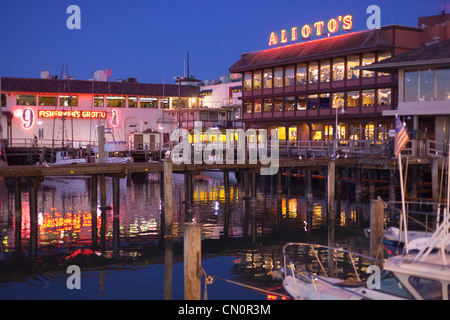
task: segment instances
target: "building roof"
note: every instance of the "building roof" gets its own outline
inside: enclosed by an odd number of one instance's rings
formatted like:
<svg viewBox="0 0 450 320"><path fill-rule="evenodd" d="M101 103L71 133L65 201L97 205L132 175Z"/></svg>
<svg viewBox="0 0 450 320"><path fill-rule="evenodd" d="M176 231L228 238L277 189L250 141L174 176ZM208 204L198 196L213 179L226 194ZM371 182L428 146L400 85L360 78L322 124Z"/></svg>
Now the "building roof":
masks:
<svg viewBox="0 0 450 320"><path fill-rule="evenodd" d="M392 49L394 46L392 42L385 34L384 30L395 28L405 28L417 30L420 29L397 26L388 26L380 29L368 30L356 32L305 42L268 49L260 51L243 54L240 60L233 64L229 69L230 72L242 72L258 68L269 67L291 63L326 58L326 57L344 55L352 53L362 52L373 49Z"/></svg>
<svg viewBox="0 0 450 320"><path fill-rule="evenodd" d="M395 73L399 70L398 69L411 67L448 66L450 65L450 40L447 40L423 46L417 49L409 51L370 65L371 66L361 67L361 69Z"/></svg>
<svg viewBox="0 0 450 320"><path fill-rule="evenodd" d="M83 94L103 94L126 95L172 96L178 98L180 92L182 97L199 97L199 87L173 84L149 84L133 82L111 82L84 80L73 80L26 78L21 78L1 77L1 91L31 93L60 93Z"/></svg>

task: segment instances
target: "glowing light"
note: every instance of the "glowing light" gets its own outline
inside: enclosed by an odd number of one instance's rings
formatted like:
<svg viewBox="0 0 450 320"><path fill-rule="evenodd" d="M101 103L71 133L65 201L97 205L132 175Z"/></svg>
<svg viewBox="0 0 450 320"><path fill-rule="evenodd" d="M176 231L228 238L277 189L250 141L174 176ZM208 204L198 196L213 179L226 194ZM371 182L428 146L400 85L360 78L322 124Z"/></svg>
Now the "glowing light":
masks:
<svg viewBox="0 0 450 320"><path fill-rule="evenodd" d="M83 111L77 110L73 111L51 110L39 110L38 113L38 118L62 118L85 119L91 119L100 118L105 119L107 115L106 111Z"/></svg>
<svg viewBox="0 0 450 320"><path fill-rule="evenodd" d="M332 18L327 21L320 20L314 23L306 24L302 25L301 30L299 26L291 27L290 38L286 28L278 32L271 32L269 39L269 46L276 45L280 42L280 43L284 44L298 40L298 30L299 28L303 39L308 39L311 35L315 36L328 35L344 30L349 32L353 26L353 15L348 15L344 16L339 16L336 18Z"/></svg>

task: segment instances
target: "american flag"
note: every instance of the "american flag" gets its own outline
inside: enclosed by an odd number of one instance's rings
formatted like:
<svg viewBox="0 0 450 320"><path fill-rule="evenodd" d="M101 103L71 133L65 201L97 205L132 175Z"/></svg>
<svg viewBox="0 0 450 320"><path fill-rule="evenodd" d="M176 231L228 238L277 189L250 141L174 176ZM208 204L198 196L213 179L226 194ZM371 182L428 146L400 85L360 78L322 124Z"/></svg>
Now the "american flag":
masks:
<svg viewBox="0 0 450 320"><path fill-rule="evenodd" d="M408 135L399 117L397 116L396 115L395 128L395 133L396 131L395 138L394 153L397 158L398 158L402 150L405 146L409 139Z"/></svg>

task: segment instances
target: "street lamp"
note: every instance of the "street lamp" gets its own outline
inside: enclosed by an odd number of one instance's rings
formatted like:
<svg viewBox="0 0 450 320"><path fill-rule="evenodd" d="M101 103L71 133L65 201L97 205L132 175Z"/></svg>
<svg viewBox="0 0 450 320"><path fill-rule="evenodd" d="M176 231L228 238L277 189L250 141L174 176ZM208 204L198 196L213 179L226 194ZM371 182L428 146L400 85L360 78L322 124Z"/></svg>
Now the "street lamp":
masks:
<svg viewBox="0 0 450 320"><path fill-rule="evenodd" d="M335 134L333 148L334 149L333 152L335 156L337 151L338 131L338 116L339 102L336 107L336 111L335 126ZM340 112L341 114L345 114L346 112L344 108L344 104L342 102L342 109Z"/></svg>

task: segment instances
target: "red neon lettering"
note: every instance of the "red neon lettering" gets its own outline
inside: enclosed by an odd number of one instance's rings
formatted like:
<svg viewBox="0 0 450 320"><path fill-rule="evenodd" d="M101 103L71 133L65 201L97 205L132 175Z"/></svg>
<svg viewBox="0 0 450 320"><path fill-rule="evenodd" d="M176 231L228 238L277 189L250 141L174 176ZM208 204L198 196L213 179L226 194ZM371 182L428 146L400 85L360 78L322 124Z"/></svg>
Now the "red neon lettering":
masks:
<svg viewBox="0 0 450 320"><path fill-rule="evenodd" d="M353 24L352 20L352 16L350 15L346 15L348 16L344 16L343 21L343 25L344 23L343 28L345 30L351 30L352 28L352 24Z"/></svg>

